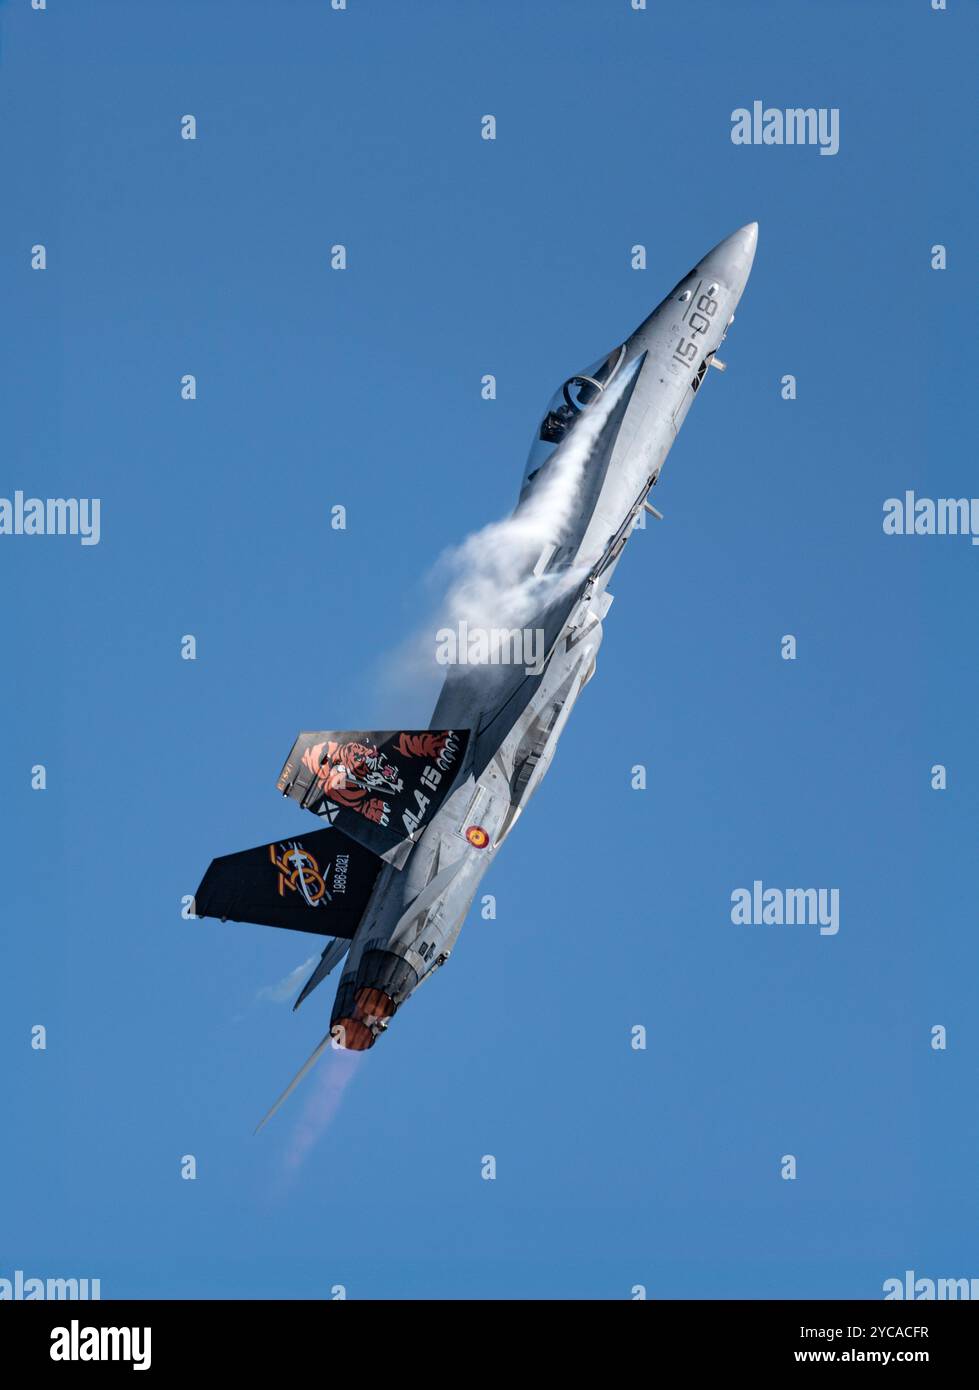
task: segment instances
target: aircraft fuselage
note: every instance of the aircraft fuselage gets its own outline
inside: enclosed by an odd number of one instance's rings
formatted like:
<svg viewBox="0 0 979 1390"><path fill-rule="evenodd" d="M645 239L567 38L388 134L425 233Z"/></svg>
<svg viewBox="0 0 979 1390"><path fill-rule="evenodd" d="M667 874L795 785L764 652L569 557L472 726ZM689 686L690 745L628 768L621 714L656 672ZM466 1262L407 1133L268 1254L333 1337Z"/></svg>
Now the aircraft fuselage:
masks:
<svg viewBox="0 0 979 1390"><path fill-rule="evenodd" d="M417 839L403 867L384 864L349 949L331 1017L333 1044L355 1049L370 1047L398 1008L446 960L458 936L480 882L548 768L566 720L594 670L605 617L613 598L607 587L641 510L729 327L752 266L758 230L753 222L720 243L684 277L621 347L593 368L566 382L542 421L514 516L531 507L567 464L583 421L599 421L585 458L573 474L573 506L563 508L537 552L526 557L526 575L548 585L539 617L544 658L534 675L519 667L466 666L449 670L430 724L431 729L470 730L469 744L449 795Z"/></svg>

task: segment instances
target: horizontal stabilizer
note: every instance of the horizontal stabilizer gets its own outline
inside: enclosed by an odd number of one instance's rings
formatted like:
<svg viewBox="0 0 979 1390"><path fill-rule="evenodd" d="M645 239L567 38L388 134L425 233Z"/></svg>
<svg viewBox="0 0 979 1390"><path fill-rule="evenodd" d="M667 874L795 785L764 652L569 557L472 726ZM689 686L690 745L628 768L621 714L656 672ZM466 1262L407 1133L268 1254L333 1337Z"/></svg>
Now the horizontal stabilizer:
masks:
<svg viewBox="0 0 979 1390"><path fill-rule="evenodd" d="M213 859L195 895L196 915L288 928L324 936L352 938L361 918L381 866L376 856L337 829L327 828Z"/></svg>
<svg viewBox="0 0 979 1390"><path fill-rule="evenodd" d="M350 948L350 940L343 938L337 938L329 942L313 972L304 985L298 997L293 1005L293 1011L297 1010L306 997L326 978L334 967L344 956Z"/></svg>
<svg viewBox="0 0 979 1390"><path fill-rule="evenodd" d="M320 816L384 860L399 867L404 863L415 841L442 803L463 763L469 737L469 730L393 731L305 731L298 736L278 780L278 790Z"/></svg>

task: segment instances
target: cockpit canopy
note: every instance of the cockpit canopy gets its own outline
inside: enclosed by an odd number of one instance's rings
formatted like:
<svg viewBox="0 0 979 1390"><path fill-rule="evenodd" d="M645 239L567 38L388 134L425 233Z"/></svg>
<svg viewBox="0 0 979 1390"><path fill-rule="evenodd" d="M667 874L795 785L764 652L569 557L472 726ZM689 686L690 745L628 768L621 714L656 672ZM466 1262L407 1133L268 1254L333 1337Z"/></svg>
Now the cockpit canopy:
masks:
<svg viewBox="0 0 979 1390"><path fill-rule="evenodd" d="M595 401L608 386L621 365L625 352L624 343L607 356L566 380L549 401L546 412L539 426L529 453L522 486L527 485L541 469L558 446L573 429L584 410Z"/></svg>

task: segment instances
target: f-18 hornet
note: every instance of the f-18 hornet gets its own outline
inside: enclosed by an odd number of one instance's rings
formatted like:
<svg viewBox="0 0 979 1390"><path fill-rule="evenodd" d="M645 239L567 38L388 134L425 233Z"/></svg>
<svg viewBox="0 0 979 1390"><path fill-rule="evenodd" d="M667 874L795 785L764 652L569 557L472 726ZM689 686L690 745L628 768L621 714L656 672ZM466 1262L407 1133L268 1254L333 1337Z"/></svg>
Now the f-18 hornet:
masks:
<svg viewBox="0 0 979 1390"><path fill-rule="evenodd" d="M400 1007L448 960L482 879L550 765L566 721L592 675L612 597L608 586L642 511L661 516L649 500L670 449L711 369L725 370L717 355L734 317L755 257L757 223L749 223L711 249L621 345L562 382L536 428L515 511L502 525L512 539L497 625L475 633L483 645L451 662L427 730L314 730L298 734L278 778L277 788L326 823L322 828L212 860L195 897L196 914L283 927L329 938L295 1008L344 960L328 1032L270 1114L274 1112L328 1045L367 1050L386 1032ZM522 660L507 660L511 641L529 633Z"/></svg>

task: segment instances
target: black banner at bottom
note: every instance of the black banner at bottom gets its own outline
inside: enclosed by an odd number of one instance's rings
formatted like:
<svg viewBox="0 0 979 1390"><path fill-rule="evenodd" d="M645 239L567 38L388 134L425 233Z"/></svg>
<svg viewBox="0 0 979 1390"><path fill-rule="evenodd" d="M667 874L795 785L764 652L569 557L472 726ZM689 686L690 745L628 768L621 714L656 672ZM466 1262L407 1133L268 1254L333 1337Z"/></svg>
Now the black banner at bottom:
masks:
<svg viewBox="0 0 979 1390"><path fill-rule="evenodd" d="M213 1370L235 1373L321 1374L361 1366L368 1345L389 1374L413 1373L412 1362L436 1329L429 1319L435 1306L447 1308L452 1340L473 1334L481 1370L512 1374L514 1345L505 1334L512 1330L547 1360L550 1376L566 1358L580 1373L582 1355L593 1349L605 1357L613 1346L618 1364L633 1354L637 1366L740 1371L826 1364L965 1368L971 1362L977 1324L975 1305L964 1302L841 1301L805 1302L645 1300L643 1306L607 1301L454 1302L447 1304L345 1300L262 1302L240 1301L122 1301L10 1303L2 1313L4 1360L22 1376L61 1365L66 1380L85 1367L171 1376Z"/></svg>

